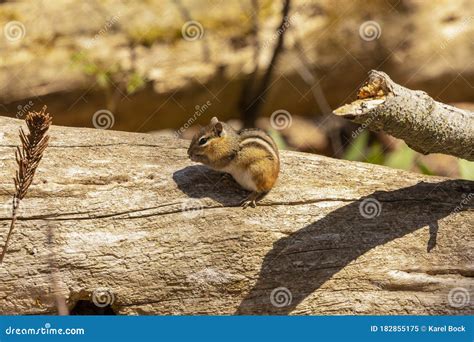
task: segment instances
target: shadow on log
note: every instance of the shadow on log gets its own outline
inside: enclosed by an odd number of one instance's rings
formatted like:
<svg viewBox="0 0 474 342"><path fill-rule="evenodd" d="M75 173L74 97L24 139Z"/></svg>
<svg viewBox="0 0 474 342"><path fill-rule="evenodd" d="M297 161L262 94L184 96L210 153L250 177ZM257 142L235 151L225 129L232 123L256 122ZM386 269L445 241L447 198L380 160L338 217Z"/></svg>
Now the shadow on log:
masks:
<svg viewBox="0 0 474 342"><path fill-rule="evenodd" d="M191 198L199 199L210 198L224 206L234 207L240 207L240 202L250 192L247 192L240 187L229 174L221 173L213 170L203 165L192 165L177 171L173 175L173 179L180 190ZM219 191L219 187L224 187L233 190L230 194L227 192ZM217 182L211 180L218 178Z"/></svg>
<svg viewBox="0 0 474 342"><path fill-rule="evenodd" d="M430 226L430 238L427 242L427 254L436 244L436 238L439 220L454 212L473 208L459 206L458 199L465 193L474 193L474 187L472 182L452 180L433 184L422 182L413 186L389 192L376 192L330 213L325 217L277 241L264 259L257 283L239 306L237 314L289 314L306 298L347 265L368 251L426 226ZM376 285L388 291L427 291L431 285L424 282L414 282L402 285L398 279L384 279ZM467 264L457 268L433 270L428 274L457 274L463 277L474 277L472 266ZM398 270L407 273L417 272L428 273L414 265L411 267ZM417 219L404 222L406 217L414 217ZM352 287L357 291L357 283L353 282ZM360 247L354 248L355 240ZM272 293L276 289L280 289L280 294L276 291ZM303 252L305 257L300 257Z"/></svg>

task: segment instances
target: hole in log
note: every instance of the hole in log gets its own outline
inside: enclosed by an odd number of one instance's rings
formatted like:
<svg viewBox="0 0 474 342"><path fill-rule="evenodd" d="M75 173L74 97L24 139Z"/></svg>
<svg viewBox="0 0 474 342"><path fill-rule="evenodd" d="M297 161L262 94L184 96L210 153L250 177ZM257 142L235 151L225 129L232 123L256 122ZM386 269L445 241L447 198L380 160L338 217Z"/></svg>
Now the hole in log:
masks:
<svg viewBox="0 0 474 342"><path fill-rule="evenodd" d="M116 315L116 314L110 305L105 306L103 307L99 307L95 305L92 301L86 300L78 300L74 307L71 309L70 314L73 315Z"/></svg>

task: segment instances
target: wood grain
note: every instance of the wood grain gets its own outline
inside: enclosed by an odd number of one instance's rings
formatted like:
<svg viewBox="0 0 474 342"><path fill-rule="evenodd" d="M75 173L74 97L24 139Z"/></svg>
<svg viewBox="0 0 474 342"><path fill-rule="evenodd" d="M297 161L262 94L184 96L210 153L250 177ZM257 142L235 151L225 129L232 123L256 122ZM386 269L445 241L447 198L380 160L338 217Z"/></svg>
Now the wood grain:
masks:
<svg viewBox="0 0 474 342"><path fill-rule="evenodd" d="M186 154L187 142L141 134L52 126L51 141L28 194L22 203L19 220L4 262L0 267L0 314L51 314L57 312L52 294L50 256L55 262L61 292L72 309L79 300L90 300L95 290L106 289L113 297L112 309L119 314L460 314L472 314L474 225L472 196L474 182L426 176L369 164L343 161L305 153L282 152L282 172L276 187L257 208L243 210L237 205L246 194L228 175L209 170L188 160ZM0 140L0 206L0 232L2 242L8 230L10 194L14 191L12 178L15 170L14 152L20 120L0 118L2 136ZM457 286L467 290L472 302L458 308L449 304L448 293ZM375 205L375 211L361 214L369 201ZM48 244L48 227L53 231L52 243Z"/></svg>

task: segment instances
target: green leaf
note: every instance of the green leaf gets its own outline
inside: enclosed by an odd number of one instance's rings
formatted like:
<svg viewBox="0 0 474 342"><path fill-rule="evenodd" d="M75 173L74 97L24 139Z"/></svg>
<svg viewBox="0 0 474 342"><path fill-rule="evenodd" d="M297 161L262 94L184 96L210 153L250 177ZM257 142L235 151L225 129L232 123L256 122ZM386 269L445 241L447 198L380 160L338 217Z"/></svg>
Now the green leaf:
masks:
<svg viewBox="0 0 474 342"><path fill-rule="evenodd" d="M145 85L145 80L141 75L136 72L134 72L131 76L126 88L129 95L134 93Z"/></svg>
<svg viewBox="0 0 474 342"><path fill-rule="evenodd" d="M278 148L284 150L288 147L280 132L274 129L270 129L268 133L273 139L275 142Z"/></svg>
<svg viewBox="0 0 474 342"><path fill-rule="evenodd" d="M351 143L346 151L343 156L343 159L354 161L361 161L366 159L364 151L365 151L368 143L369 136L369 132L365 129L364 131L360 133L352 143Z"/></svg>
<svg viewBox="0 0 474 342"><path fill-rule="evenodd" d="M435 175L435 173L425 165L422 161L418 160L417 159L416 164L417 166L420 170L422 174L429 175Z"/></svg>
<svg viewBox="0 0 474 342"><path fill-rule="evenodd" d="M385 157L383 151L382 145L380 143L376 142L370 148L368 155L366 159L367 162L374 164L382 165L384 162Z"/></svg>
<svg viewBox="0 0 474 342"><path fill-rule="evenodd" d="M471 162L463 159L459 159L458 165L459 165L460 176L462 179L473 180L474 180L474 162Z"/></svg>
<svg viewBox="0 0 474 342"><path fill-rule="evenodd" d="M76 52L72 54L71 59L74 63L83 63L86 58L85 54L82 52Z"/></svg>
<svg viewBox="0 0 474 342"><path fill-rule="evenodd" d="M404 143L403 143L402 147L388 154L385 161L385 165L390 167L399 169L410 170L413 165L416 152L409 147Z"/></svg>
<svg viewBox="0 0 474 342"><path fill-rule="evenodd" d="M82 65L82 67L85 73L89 75L95 75L99 73L100 71L98 67L93 63L84 62Z"/></svg>
<svg viewBox="0 0 474 342"><path fill-rule="evenodd" d="M99 71L96 75L96 80L100 87L105 88L109 85L109 79L107 73L102 71Z"/></svg>

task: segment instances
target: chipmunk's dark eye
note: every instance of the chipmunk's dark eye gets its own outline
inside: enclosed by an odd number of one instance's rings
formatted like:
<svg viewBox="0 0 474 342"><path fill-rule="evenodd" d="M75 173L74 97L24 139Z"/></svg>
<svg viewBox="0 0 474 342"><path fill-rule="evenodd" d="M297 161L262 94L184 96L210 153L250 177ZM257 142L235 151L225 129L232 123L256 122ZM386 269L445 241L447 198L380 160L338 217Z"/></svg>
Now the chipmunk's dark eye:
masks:
<svg viewBox="0 0 474 342"><path fill-rule="evenodd" d="M199 140L199 145L204 145L208 140L208 138L206 137L201 137Z"/></svg>

